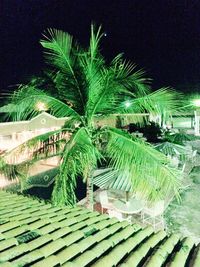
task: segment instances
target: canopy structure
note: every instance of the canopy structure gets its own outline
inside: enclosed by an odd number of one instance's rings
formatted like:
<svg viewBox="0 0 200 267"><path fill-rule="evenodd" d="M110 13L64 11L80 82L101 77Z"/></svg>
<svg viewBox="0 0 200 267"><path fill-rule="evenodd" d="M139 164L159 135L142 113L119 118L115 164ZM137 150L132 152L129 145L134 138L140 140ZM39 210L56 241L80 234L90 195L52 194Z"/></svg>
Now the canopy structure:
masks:
<svg viewBox="0 0 200 267"><path fill-rule="evenodd" d="M162 143L161 143L155 146L154 148L159 151L165 154L166 155L174 156L181 155L185 155L190 153L191 152L187 147L180 145L169 142L164 142Z"/></svg>
<svg viewBox="0 0 200 267"><path fill-rule="evenodd" d="M131 191L133 191L132 185L130 180L126 174L116 170L112 170L111 168L106 168L104 169L99 169L94 172L94 177L93 181L95 185L103 189L113 189L130 192Z"/></svg>
<svg viewBox="0 0 200 267"><path fill-rule="evenodd" d="M56 207L38 200L23 196L0 191L0 266L7 267L31 266L36 267L46 266L51 267L61 266L72 267L82 267L86 266L97 267L127 266L136 267L140 266L153 267L164 267L168 266L175 267L183 267L187 265L196 267L200 267L200 250L198 245L190 238L182 238L181 235L174 233L167 237L166 231L158 231L156 234L151 227L142 228L141 226L134 224L130 224L126 221L119 222L116 218L111 218L106 214L100 214L97 212L91 212L85 208L79 207L70 208L65 206L61 207Z"/></svg>
<svg viewBox="0 0 200 267"><path fill-rule="evenodd" d="M197 139L197 137L193 135L185 133L186 132L180 132L173 134L169 136L169 140L174 143L181 145L182 145L187 141L192 141Z"/></svg>
<svg viewBox="0 0 200 267"><path fill-rule="evenodd" d="M94 172L93 177L93 184L103 189L107 189L107 190L111 189L120 190L125 192L126 201L128 201L129 196L128 193L132 191L133 191L132 183L131 182L127 175L123 171L123 173L117 170L113 170L111 168L107 168L103 169L99 169Z"/></svg>

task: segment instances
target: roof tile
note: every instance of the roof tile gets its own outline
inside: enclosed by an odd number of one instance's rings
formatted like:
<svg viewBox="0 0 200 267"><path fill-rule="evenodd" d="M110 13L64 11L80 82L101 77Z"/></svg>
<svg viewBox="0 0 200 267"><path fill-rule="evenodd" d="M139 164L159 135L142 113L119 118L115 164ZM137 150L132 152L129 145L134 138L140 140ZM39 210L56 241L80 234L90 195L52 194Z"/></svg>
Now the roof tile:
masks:
<svg viewBox="0 0 200 267"><path fill-rule="evenodd" d="M46 266L51 267L60 265L68 267L99 266L103 266L107 267L116 266L132 267L145 263L145 267L165 267L171 264L170 267L182 267L194 260L194 267L200 267L200 250L189 237L181 241L181 235L175 234L168 237L164 231L159 232L155 234L150 226L144 229L137 225L131 225L126 221L119 222L116 218L111 218L106 214L102 215L96 212L91 212L80 207L71 208L67 207L55 207L49 204L26 197L5 192L0 190L0 266L10 266L14 267L25 266ZM180 246L179 250L176 249Z"/></svg>

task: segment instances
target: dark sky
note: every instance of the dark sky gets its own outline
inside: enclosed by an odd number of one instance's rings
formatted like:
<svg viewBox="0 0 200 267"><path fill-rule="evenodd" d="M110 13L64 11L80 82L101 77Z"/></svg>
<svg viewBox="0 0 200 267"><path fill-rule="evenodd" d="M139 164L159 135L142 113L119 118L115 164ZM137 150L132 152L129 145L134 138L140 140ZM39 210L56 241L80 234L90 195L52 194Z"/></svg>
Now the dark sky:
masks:
<svg viewBox="0 0 200 267"><path fill-rule="evenodd" d="M183 91L196 90L200 87L200 0L194 0L89 0L0 0L0 91L4 92L8 90L8 85L26 81L31 75L39 73L42 67L43 58L39 40L43 31L50 26L67 31L73 35L82 45L87 45L88 41L91 21L95 21L98 24L102 24L107 34L102 43L102 52L108 60L120 52L124 52L125 57L137 63L139 67L143 67L154 80L154 88L170 85Z"/></svg>

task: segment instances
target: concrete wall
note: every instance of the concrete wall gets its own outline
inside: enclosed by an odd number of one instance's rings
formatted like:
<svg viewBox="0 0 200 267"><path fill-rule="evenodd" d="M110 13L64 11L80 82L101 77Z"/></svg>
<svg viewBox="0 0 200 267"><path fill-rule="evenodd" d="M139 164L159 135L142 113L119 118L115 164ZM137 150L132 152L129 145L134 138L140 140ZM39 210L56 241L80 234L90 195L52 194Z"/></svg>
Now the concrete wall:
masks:
<svg viewBox="0 0 200 267"><path fill-rule="evenodd" d="M17 132L30 131L34 131L38 129L45 128L50 128L55 127L55 128L63 126L67 118L58 118L54 117L49 114L45 112L43 112L34 118L28 121L24 121L10 122L0 123L0 135L10 135L14 132L19 133Z"/></svg>
<svg viewBox="0 0 200 267"><path fill-rule="evenodd" d="M194 128L194 117L189 116L187 117L173 117L172 121L173 123L173 127L176 128L185 128L189 129Z"/></svg>

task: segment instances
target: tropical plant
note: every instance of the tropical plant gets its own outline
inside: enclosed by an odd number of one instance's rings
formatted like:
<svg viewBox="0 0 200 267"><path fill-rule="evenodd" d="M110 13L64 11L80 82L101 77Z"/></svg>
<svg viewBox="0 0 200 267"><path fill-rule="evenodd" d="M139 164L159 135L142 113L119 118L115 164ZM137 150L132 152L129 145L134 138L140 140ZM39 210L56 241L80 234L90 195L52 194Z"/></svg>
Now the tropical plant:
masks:
<svg viewBox="0 0 200 267"><path fill-rule="evenodd" d="M155 149L163 153L168 156L175 157L173 156L181 155L183 158L183 155L187 155L188 153L189 152L187 147L182 145L177 144L170 142L165 141L165 142L160 143L155 146Z"/></svg>
<svg viewBox="0 0 200 267"><path fill-rule="evenodd" d="M59 173L56 177L52 198L55 204L75 205L76 199L74 192L77 177L82 176L87 185L87 197L91 208L93 201L93 172L97 167L98 162L107 160L107 165L113 169L125 171L133 185L134 190L142 192L147 199L152 200L159 198L163 198L170 190L178 194L179 180L178 173L168 167L166 156L155 150L151 145L124 131L110 126L95 126L96 117L105 116L112 114L120 114L149 112L157 114L175 110L177 106L177 95L171 88L163 88L151 93L150 79L145 78L144 70L137 70L135 65L123 59L122 53L118 55L108 64L100 53L99 44L103 34L100 26L97 30L92 24L89 47L85 49L80 47L69 34L59 30L49 29L40 42L44 49L46 59L49 69L46 73L44 78L36 78L28 84L20 86L11 97L11 102L7 108L7 112L12 107L12 114L15 119L26 119L35 116L38 112L35 108L38 102L44 102L48 108L48 112L57 117L69 117L63 128L37 137L26 142L20 146L20 154L28 147L32 152L32 160L41 160L41 151L38 147L42 146L46 157L60 154L60 162ZM19 147L10 152L15 154L19 152ZM68 138L59 133L71 133ZM128 99L130 105L124 105ZM51 138L56 136L59 138Z"/></svg>
<svg viewBox="0 0 200 267"><path fill-rule="evenodd" d="M164 138L165 138L166 141L180 145L185 145L185 142L190 141L198 140L199 138L191 134L187 134L184 130L181 130L177 133L166 134Z"/></svg>

